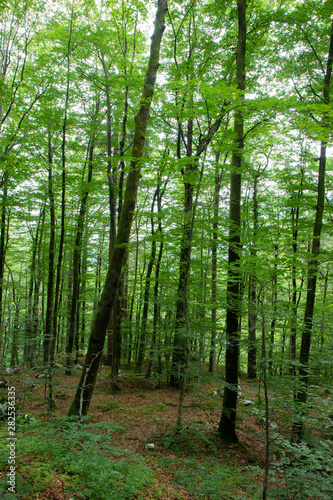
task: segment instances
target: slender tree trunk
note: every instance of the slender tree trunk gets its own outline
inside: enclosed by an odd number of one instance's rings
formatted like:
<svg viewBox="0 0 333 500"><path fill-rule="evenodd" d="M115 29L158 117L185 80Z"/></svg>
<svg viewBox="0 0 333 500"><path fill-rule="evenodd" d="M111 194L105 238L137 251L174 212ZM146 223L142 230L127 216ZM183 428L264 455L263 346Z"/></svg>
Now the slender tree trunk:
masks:
<svg viewBox="0 0 333 500"><path fill-rule="evenodd" d="M93 168L94 144L94 138L91 138L88 145L88 162L87 188L81 199L80 209L78 218L76 236L73 257L73 263L72 267L73 271L73 285L72 292L70 316L68 333L67 356L67 367L66 374L70 375L71 373L72 357L75 327L78 319L77 314L80 284L79 272L82 248L82 240L86 215L89 190L89 186L92 180ZM96 107L96 115L98 111Z"/></svg>
<svg viewBox="0 0 333 500"><path fill-rule="evenodd" d="M262 370L261 377L263 382L264 388L265 410L265 461L264 472L263 489L262 500L267 500L268 482L269 473L270 451L270 437L269 432L270 428L269 413L269 399L268 395L267 374L266 344L266 325L264 309L264 296L262 292L261 303L261 310L262 332Z"/></svg>
<svg viewBox="0 0 333 500"><path fill-rule="evenodd" d="M11 355L10 367L13 368L19 364L18 354L19 342L19 322L20 304L20 300L17 295L16 290L14 278L11 270L7 265L8 270L11 280L11 291L13 304L15 308L14 318L12 328L11 327L12 332Z"/></svg>
<svg viewBox="0 0 333 500"><path fill-rule="evenodd" d="M64 247L65 233L66 198L66 143L67 133L68 111L69 101L70 79L70 57L73 29L74 7L74 0L72 0L70 26L67 49L67 73L66 90L64 108L64 114L62 132L62 143L61 147L62 155L62 173L61 177L62 181L61 200L61 225L59 245L57 265L55 290L54 299L53 331L51 351L51 360L53 363L55 350L57 342L58 324L58 314L59 304L61 300L60 295L61 277L61 273Z"/></svg>
<svg viewBox="0 0 333 500"><path fill-rule="evenodd" d="M277 242L274 246L274 270L272 278L272 315L270 336L269 351L268 357L269 359L269 366L268 364L269 373L272 374L273 372L273 357L275 337L275 333L277 313L277 301L278 297L277 284L277 269L278 247Z"/></svg>
<svg viewBox="0 0 333 500"><path fill-rule="evenodd" d="M129 320L128 346L127 359L127 366L130 367L132 359L133 349L133 342L132 323L134 310L134 306L136 291L137 282L138 274L138 262L139 252L138 235L138 231L136 230L137 239L136 243L135 258L135 265L134 272L133 289L130 303ZM135 220L137 226L137 216Z"/></svg>
<svg viewBox="0 0 333 500"><path fill-rule="evenodd" d="M249 284L248 297L249 301L248 324L248 334L249 338L248 353L248 364L247 371L249 379L255 379L257 375L257 356L256 333L257 309L257 286L256 270L257 248L258 217L257 184L258 186L258 175L255 174L253 188L253 246L251 250L251 272L249 278Z"/></svg>
<svg viewBox="0 0 333 500"><path fill-rule="evenodd" d="M309 380L309 360L314 309L317 277L319 266L318 259L320 248L320 239L324 207L325 191L325 180L326 158L327 141L322 139L320 151L316 211L313 234L311 258L309 264L307 279L307 291L300 352L300 363L299 374L301 386L297 392L295 402L299 407L293 425L291 439L292 443L299 443L302 437L304 426L302 416L307 399L307 391ZM328 106L330 102L330 95L329 90L331 78L333 58L333 24L332 22L330 44L327 65L324 81L324 89L323 91L324 103ZM328 116L324 112L323 121L323 126L325 130L328 126Z"/></svg>
<svg viewBox="0 0 333 500"><path fill-rule="evenodd" d="M34 288L34 294L32 316L32 344L31 361L30 359L31 366L35 366L35 361L37 357L38 351L39 337L38 333L39 319L39 311L40 289L42 277L42 248L44 229L46 212L45 207L46 203L45 203L43 211L42 221L39 239L38 246L37 270L37 274L35 279ZM43 313L42 318L43 320Z"/></svg>
<svg viewBox="0 0 333 500"><path fill-rule="evenodd" d="M126 287L124 282L125 276L122 272L121 282L118 288L118 291L110 323L111 327L108 338L108 350L107 361L111 368L110 376L111 380L111 391L118 391L118 378L121 358L122 346L122 335L121 328L123 317L123 303L125 300ZM129 94L129 86L127 85L125 90L124 111L121 136L119 147L119 154L120 160L119 164L118 197L118 225L119 223L123 200L123 188L125 172L125 163L124 158L127 133L128 106ZM127 81L127 45L126 30L124 36L124 42L122 47L124 60L124 73ZM130 70L130 75L133 73L134 61L136 50L136 27L135 25L134 36L134 44ZM114 192L115 184L112 189L112 196L110 196L110 212L111 210L111 203L116 202L116 196Z"/></svg>
<svg viewBox="0 0 333 500"><path fill-rule="evenodd" d="M56 406L54 398L53 385L53 369L54 345L53 341L54 335L53 328L54 302L54 265L55 243L55 204L53 188L53 173L52 169L53 165L53 155L50 132L49 131L48 144L48 169L49 173L48 178L48 187L50 216L50 238L48 260L48 275L47 298L46 313L43 348L44 348L44 365L48 367L48 386L49 390L48 399L48 407L49 411L55 410Z"/></svg>
<svg viewBox="0 0 333 500"><path fill-rule="evenodd" d="M244 132L244 119L241 109L235 113L234 128L234 136L231 166L230 197L229 255L228 260L229 265L227 287L226 341L225 374L226 385L223 396L223 406L221 418L218 430L220 437L227 442L239 442L236 433L236 413L238 382L239 344L240 284L241 279L240 264L241 207L241 179L242 157L244 144L243 140ZM245 64L246 42L246 0L238 0L237 4L238 10L238 36L237 59L237 87L240 91L245 92Z"/></svg>
<svg viewBox="0 0 333 500"><path fill-rule="evenodd" d="M48 260L48 276L47 297L46 314L43 345L44 361L44 366L50 361L50 346L52 335L52 325L54 301L54 264L55 242L55 204L53 188L53 156L51 140L51 136L49 132L48 143L48 192L50 216L50 234Z"/></svg>
<svg viewBox="0 0 333 500"><path fill-rule="evenodd" d="M290 340L290 356L291 364L290 369L291 375L296 376L296 347L297 325L297 312L298 308L297 293L297 274L296 259L298 248L298 236L299 214L299 200L303 193L302 188L304 172L304 168L301 168L301 177L300 188L296 199L297 201L297 206L295 207L293 206L291 210L293 233L293 240L292 244L293 252L292 279L292 306L291 317Z"/></svg>
<svg viewBox="0 0 333 500"><path fill-rule="evenodd" d="M2 201L1 205L1 217L0 240L0 355L3 350L3 293L4 285L3 287L4 273L5 258L6 246L6 229L7 207L8 185L8 175L7 171L4 171L1 181L1 186L3 189ZM2 368L2 364L1 362L0 368Z"/></svg>
<svg viewBox="0 0 333 500"><path fill-rule="evenodd" d="M198 348L195 357L200 363L204 363L205 349L205 342L206 338L204 324L205 326L206 308L206 302L207 280L207 274L208 270L204 263L204 247L205 235L203 227L202 230L201 236L200 255L200 259L201 263L200 270L200 280L198 292L197 305L197 316L198 324L201 325L198 332ZM197 341L197 338L193 339L196 346Z"/></svg>
<svg viewBox="0 0 333 500"><path fill-rule="evenodd" d="M105 62L104 55L99 56L102 63L103 67L106 84L105 83L107 110L107 172L109 192L109 206L110 222L109 245L109 259L111 259L116 237L117 227L117 218L116 214L117 200L116 189L117 177L116 168L112 166L112 130L111 121L112 109L110 92L109 75L108 69ZM118 374L120 364L121 344L121 319L118 318L121 313L121 286L119 286L118 291L111 315L108 327L108 346L106 360L106 365L111 366L111 387L116 391ZM118 224L119 220L120 211L118 212Z"/></svg>
<svg viewBox="0 0 333 500"><path fill-rule="evenodd" d="M11 351L11 358L10 365L12 368L18 365L19 363L18 355L19 343L19 321L20 305L18 299L15 303L15 312L13 324L12 344Z"/></svg>
<svg viewBox="0 0 333 500"><path fill-rule="evenodd" d="M320 325L320 341L318 349L318 355L320 355L323 349L325 338L325 329L326 307L326 303L328 287L329 280L330 264L328 264L327 267L324 280L324 289L322 305L322 311ZM317 369L317 376L319 377L322 369L323 367L322 359L320 359L319 362Z"/></svg>
<svg viewBox="0 0 333 500"><path fill-rule="evenodd" d="M146 373L145 377L150 378L152 374L152 369L154 360L157 338L157 326L160 313L160 307L158 302L159 280L159 275L163 252L163 236L161 220L161 201L163 196L164 190L160 193L160 182L158 182L157 193L157 202L158 224L158 235L160 239L159 252L156 261L155 273L154 292L154 299L153 316L152 339L149 360L149 364Z"/></svg>
<svg viewBox="0 0 333 500"><path fill-rule="evenodd" d="M180 388L182 373L187 363L186 359L186 355L189 350L187 345L188 341L186 318L188 315L188 284L191 256L191 249L193 229L193 191L194 187L193 182L190 178L195 169L195 161L191 162L193 139L193 120L189 120L187 130L187 154L189 161L183 174L184 176L185 199L184 208L184 222L182 232L180 256L180 262L179 281L177 293L175 328L172 363L172 368L170 378L170 386Z"/></svg>
<svg viewBox="0 0 333 500"><path fill-rule="evenodd" d="M80 339L80 349L83 350L84 348L85 341L86 319L86 285L87 263L87 245L85 240L83 249L82 270L81 290L82 304L81 322Z"/></svg>
<svg viewBox="0 0 333 500"><path fill-rule="evenodd" d="M212 302L211 315L212 326L210 342L209 365L209 373L213 374L215 369L216 347L216 340L217 332L216 328L217 320L217 258L218 236L219 198L221 183L221 174L219 174L219 163L220 153L218 152L215 159L216 163L215 172L215 180L213 204L213 234L212 245L211 268L211 298Z"/></svg>
<svg viewBox="0 0 333 500"><path fill-rule="evenodd" d="M154 194L151 209L151 230L152 236L151 249L151 253L147 268L144 293L144 303L141 321L141 331L139 341L139 345L138 356L135 371L141 373L142 366L144 357L147 333L147 325L149 302L150 289L151 277L155 261L156 253L156 242L154 224L154 209L156 198L158 195L159 188L158 186Z"/></svg>
<svg viewBox="0 0 333 500"><path fill-rule="evenodd" d="M127 179L124 201L120 218L118 231L101 298L94 318L90 336L88 350L84 364L82 375L72 404L69 410L68 415L85 415L88 411L104 346L106 332L121 276L122 269L129 241L136 202L141 169L140 160L143 155L150 108L153 96L154 87L159 63L159 55L161 42L164 29L165 14L167 10L167 0L158 0L158 6L156 15L154 33L151 40L150 56L139 111L135 119L135 127L131 166Z"/></svg>
<svg viewBox="0 0 333 500"><path fill-rule="evenodd" d="M34 298L35 300L34 292L38 278L41 247L41 243L43 231L43 227L45 218L45 204L40 210L35 236L33 237L32 246L31 271L28 296L27 312L27 316L25 330L24 360L24 363L29 362L32 367L34 364L34 349L36 340L35 337L35 330L34 325L35 321L34 310ZM37 319L38 317L38 310L37 312Z"/></svg>

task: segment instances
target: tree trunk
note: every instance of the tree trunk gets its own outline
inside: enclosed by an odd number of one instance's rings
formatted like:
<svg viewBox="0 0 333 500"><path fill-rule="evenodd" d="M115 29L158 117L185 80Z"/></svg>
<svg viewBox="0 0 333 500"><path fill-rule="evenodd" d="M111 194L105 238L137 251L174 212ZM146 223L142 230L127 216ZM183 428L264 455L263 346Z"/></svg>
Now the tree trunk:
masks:
<svg viewBox="0 0 333 500"><path fill-rule="evenodd" d="M106 332L121 276L123 264L127 250L135 208L141 168L140 160L143 155L145 143L146 133L156 77L159 64L159 56L161 41L164 29L165 14L167 10L167 0L158 0L158 6L156 15L154 33L152 37L150 54L139 111L135 119L135 128L132 153L131 167L127 179L123 206L121 212L118 231L103 290L93 322L88 349L81 377L74 400L69 410L68 415L86 415L88 411L104 346Z"/></svg>
<svg viewBox="0 0 333 500"><path fill-rule="evenodd" d="M274 248L274 270L272 278L272 315L270 336L269 351L268 355L269 361L268 368L271 375L273 372L273 357L275 337L275 333L277 313L277 302L278 298L277 283L277 269L278 249L278 245L279 244L275 243Z"/></svg>
<svg viewBox="0 0 333 500"><path fill-rule="evenodd" d="M258 175L255 175L253 189L253 247L251 250L251 272L249 278L248 301L249 299L248 326L248 336L249 340L248 351L248 364L247 371L249 379L255 379L257 375L257 356L256 333L257 309L257 283L256 272L257 244L258 218L257 186L258 182Z"/></svg>
<svg viewBox="0 0 333 500"><path fill-rule="evenodd" d="M159 280L159 275L163 252L163 236L161 220L161 202L164 190L160 193L160 186L158 181L157 199L158 227L158 235L160 239L159 251L156 262L155 272L154 295L154 299L153 318L152 339L149 360L149 364L146 373L145 377L150 378L152 374L152 370L155 353L157 337L157 325L160 313L160 307L158 302Z"/></svg>
<svg viewBox="0 0 333 500"><path fill-rule="evenodd" d="M304 172L304 168L301 168L301 177L300 188L297 195L297 206L295 207L293 206L291 210L292 222L292 227L293 229L292 234L293 240L292 244L293 252L292 279L292 306L291 317L290 340L290 358L291 364L290 369L291 375L296 376L296 346L297 324L297 311L298 307L297 292L297 276L296 259L298 248L298 237L299 215L299 202L303 192L302 188Z"/></svg>
<svg viewBox="0 0 333 500"><path fill-rule="evenodd" d="M8 172L4 171L1 181L1 187L3 188L2 203L1 217L0 240L0 355L3 350L3 293L4 285L3 287L4 273L5 258L6 246L6 230L7 206L8 184ZM2 369L2 362L0 367Z"/></svg>
<svg viewBox="0 0 333 500"><path fill-rule="evenodd" d="M48 193L49 199L50 221L50 234L48 260L48 276L47 297L46 314L43 345L44 365L47 365L50 360L50 347L52 335L52 325L54 301L54 263L55 241L55 205L53 187L53 174L52 170L53 160L53 156L51 140L51 136L49 132L48 143Z"/></svg>
<svg viewBox="0 0 333 500"><path fill-rule="evenodd" d="M40 269L40 262L41 246L45 216L45 204L40 210L39 218L37 224L36 232L32 242L31 274L30 279L28 296L27 315L25 330L24 361L24 363L29 362L31 367L34 366L34 350L36 341L34 324L36 319L34 314L35 310L34 306L34 302L36 295L34 295L34 290L36 290L36 286ZM38 309L37 311L37 321L38 319Z"/></svg>
<svg viewBox="0 0 333 500"><path fill-rule="evenodd" d="M66 89L64 108L64 114L62 130L62 142L61 146L62 156L62 170L61 213L61 225L58 256L54 300L54 309L52 334L51 361L53 361L57 342L58 324L58 312L60 300L61 270L62 266L64 242L65 238L65 225L66 203L66 140L68 116L69 95L70 83L70 58L72 38L73 29L74 7L74 0L72 0L70 24L66 58L67 62Z"/></svg>
<svg viewBox="0 0 333 500"><path fill-rule="evenodd" d="M239 349L240 282L241 281L240 262L241 209L241 177L242 157L244 144L243 140L244 132L244 119L241 109L235 113L234 128L234 135L231 166L230 195L230 211L228 271L227 292L226 337L225 378L226 384L223 396L223 406L221 418L218 430L220 436L224 441L238 443L236 432L236 414L238 379ZM245 64L246 42L246 0L238 0L237 4L238 10L238 35L237 58L237 88L244 93L245 89Z"/></svg>
<svg viewBox="0 0 333 500"><path fill-rule="evenodd" d="M77 312L80 284L79 271L82 247L82 235L83 237L85 218L87 209L87 205L89 190L89 186L92 180L93 168L94 144L94 138L91 138L88 145L88 162L87 188L81 199L80 209L78 218L76 236L73 257L73 263L72 267L73 271L73 282L71 304L70 316L68 332L67 357L67 367L66 374L70 376L71 372L72 358L75 327L77 322ZM98 111L96 107L96 115Z"/></svg>
<svg viewBox="0 0 333 500"><path fill-rule="evenodd" d="M293 425L291 438L291 442L296 443L300 442L303 434L304 424L301 417L303 413L307 398L307 389L309 381L309 360L314 309L317 277L319 266L318 259L320 248L320 239L324 207L325 191L325 178L327 139L321 141L319 164L318 180L316 214L315 218L312 243L312 253L309 265L307 277L307 291L300 352L300 363L299 374L301 386L296 395L295 402L299 407ZM328 106L330 102L330 97L329 90L331 78L333 58L333 22L332 27L326 72L325 74L323 95L324 99L324 103ZM323 125L324 131L328 126L328 117L325 111L323 118Z"/></svg>
<svg viewBox="0 0 333 500"><path fill-rule="evenodd" d="M218 229L219 207L219 196L221 184L221 174L219 174L219 163L220 153L217 153L215 159L216 163L215 172L215 182L213 202L213 232L212 245L211 268L211 299L212 303L211 314L212 326L210 342L209 365L209 373L213 374L215 369L216 347L216 337L217 333L216 329L217 315L217 265Z"/></svg>
<svg viewBox="0 0 333 500"><path fill-rule="evenodd" d="M141 373L145 350L147 331L147 325L149 302L149 297L151 277L155 261L156 253L156 242L154 226L154 208L157 195L158 197L159 185L154 194L151 209L151 232L152 236L151 249L151 253L147 268L144 293L144 303L141 321L141 329L139 341L138 357L135 370L137 373Z"/></svg>

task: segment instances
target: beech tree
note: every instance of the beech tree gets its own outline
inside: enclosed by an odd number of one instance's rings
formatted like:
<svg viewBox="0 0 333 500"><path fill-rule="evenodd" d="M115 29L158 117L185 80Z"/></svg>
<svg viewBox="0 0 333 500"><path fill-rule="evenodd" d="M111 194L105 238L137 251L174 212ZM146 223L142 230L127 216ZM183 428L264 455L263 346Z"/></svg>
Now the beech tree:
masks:
<svg viewBox="0 0 333 500"><path fill-rule="evenodd" d="M307 389L309 382L309 360L314 309L316 293L317 277L319 266L318 259L320 248L320 240L324 208L325 188L325 177L327 140L325 137L321 142L319 159L318 182L316 211L313 234L311 253L307 277L307 291L300 351L300 366L299 371L301 386L296 395L296 404L301 405L306 403L307 395ZM323 104L327 107L330 102L330 85L332 72L333 56L333 24L332 22L329 48L326 69L324 76L323 95ZM302 437L304 424L300 416L302 412L302 408L297 419L294 423L292 431L292 442L299 443ZM322 124L325 134L328 124L327 112L325 108L322 118Z"/></svg>
<svg viewBox="0 0 333 500"><path fill-rule="evenodd" d="M107 327L119 284L123 264L129 240L140 175L140 161L144 151L145 139L149 116L149 112L153 96L154 88L159 62L160 46L164 29L165 14L167 10L167 4L165 0L158 0L158 6L156 14L154 32L152 38L150 54L139 111L135 119L135 130L132 154L131 170L128 174L123 206L121 211L118 231L107 274L104 287L94 320L90 337L89 344L82 375L74 400L69 410L68 415L85 415L88 410L103 350Z"/></svg>
<svg viewBox="0 0 333 500"><path fill-rule="evenodd" d="M219 434L225 441L237 443L238 439L235 431L236 421L236 413L238 382L239 342L240 283L241 279L239 262L240 258L241 204L241 173L244 142L244 119L242 110L235 112L234 123L234 136L231 165L230 190L229 253L228 261L229 267L227 289L226 348L225 379L226 385L224 390L222 415L219 427ZM246 0L238 0L237 4L238 18L237 70L237 88L244 94L245 88L246 21Z"/></svg>

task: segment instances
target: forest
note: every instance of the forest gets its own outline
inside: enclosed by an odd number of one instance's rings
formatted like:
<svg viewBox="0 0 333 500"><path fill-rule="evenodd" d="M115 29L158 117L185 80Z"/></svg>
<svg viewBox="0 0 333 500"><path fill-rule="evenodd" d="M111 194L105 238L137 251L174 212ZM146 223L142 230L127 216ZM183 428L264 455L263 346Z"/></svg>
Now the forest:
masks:
<svg viewBox="0 0 333 500"><path fill-rule="evenodd" d="M333 231L333 109L332 104L333 0L148 0L5 0L0 2L0 494L3 499L97 500L330 500L333 496L333 288L332 277Z"/></svg>

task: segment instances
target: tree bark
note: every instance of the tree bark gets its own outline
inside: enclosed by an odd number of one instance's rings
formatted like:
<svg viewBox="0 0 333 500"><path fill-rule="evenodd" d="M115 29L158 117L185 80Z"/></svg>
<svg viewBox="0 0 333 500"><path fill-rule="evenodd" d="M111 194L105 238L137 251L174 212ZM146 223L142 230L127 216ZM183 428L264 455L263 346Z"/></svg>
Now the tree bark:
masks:
<svg viewBox="0 0 333 500"><path fill-rule="evenodd" d="M86 415L88 411L104 346L106 332L121 276L122 269L128 245L136 202L141 169L141 164L140 160L143 156L149 115L159 63L160 46L164 29L165 16L167 9L167 0L158 0L158 6L156 14L154 32L152 37L149 61L145 79L139 111L135 119L135 127L131 166L127 179L124 200L119 223L118 231L103 290L93 322L88 349L81 378L74 399L67 415Z"/></svg>
<svg viewBox="0 0 333 500"><path fill-rule="evenodd" d="M234 135L231 166L230 195L229 255L228 260L229 267L228 271L227 292L226 338L225 373L226 386L224 390L222 414L218 430L220 437L227 442L238 443L236 432L236 415L238 380L239 346L240 286L241 277L240 264L241 208L241 178L242 158L244 143L244 119L241 108L235 113L234 128ZM246 43L246 0L238 0L237 4L238 12L238 34L237 57L237 87L244 95L245 89L245 65Z"/></svg>

